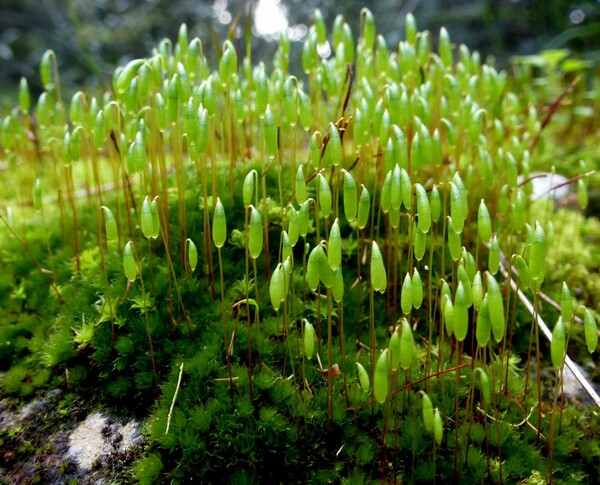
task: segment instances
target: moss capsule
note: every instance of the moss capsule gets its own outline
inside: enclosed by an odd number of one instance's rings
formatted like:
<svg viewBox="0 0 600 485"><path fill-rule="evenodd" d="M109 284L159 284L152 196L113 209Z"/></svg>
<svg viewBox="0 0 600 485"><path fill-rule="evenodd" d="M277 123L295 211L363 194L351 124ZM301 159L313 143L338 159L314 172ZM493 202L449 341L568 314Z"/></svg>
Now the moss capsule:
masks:
<svg viewBox="0 0 600 485"><path fill-rule="evenodd" d="M477 344L481 347L486 347L489 341L491 333L491 324L489 312L488 301L488 297L487 292L483 298L478 313L476 323L476 336Z"/></svg>
<svg viewBox="0 0 600 485"><path fill-rule="evenodd" d="M411 276L409 272L407 272L403 281L401 292L401 307L402 311L405 315L409 314L412 308L412 280Z"/></svg>
<svg viewBox="0 0 600 485"><path fill-rule="evenodd" d="M371 285L376 292L384 293L387 287L387 277L383 258L377 242L373 241L372 246L370 265L370 271Z"/></svg>
<svg viewBox="0 0 600 485"><path fill-rule="evenodd" d="M559 317L557 322L554 327L552 334L551 349L551 358L553 366L557 369L562 368L566 353L566 335L565 328L562 317Z"/></svg>
<svg viewBox="0 0 600 485"><path fill-rule="evenodd" d="M400 366L405 370L409 369L412 363L413 358L414 354L414 338L411 327L406 318L402 318L401 323L400 350Z"/></svg>
<svg viewBox="0 0 600 485"><path fill-rule="evenodd" d="M373 386L374 397L379 404L383 404L386 402L389 390L389 353L388 349L384 349L379 356L376 362L375 367Z"/></svg>
<svg viewBox="0 0 600 485"><path fill-rule="evenodd" d="M357 209L357 201L358 199L356 183L352 174L343 169L341 169L344 177L343 184L343 200L345 217L350 223L356 219Z"/></svg>
<svg viewBox="0 0 600 485"><path fill-rule="evenodd" d="M417 205L418 225L419 229L422 233L426 233L430 230L432 220L431 215L431 209L427 195L426 191L422 185L416 182L415 186Z"/></svg>
<svg viewBox="0 0 600 485"><path fill-rule="evenodd" d="M491 218L489 212L483 198L481 200L478 211L478 232L480 239L483 244L487 244L491 236L492 231Z"/></svg>
<svg viewBox="0 0 600 485"><path fill-rule="evenodd" d="M339 224L337 217L331 227L327 246L328 248L327 254L330 267L334 271L340 266L341 262L341 257L342 243Z"/></svg>
<svg viewBox="0 0 600 485"><path fill-rule="evenodd" d="M127 278L130 282L134 282L136 278L138 270L137 265L134 254L133 246L133 242L129 241L126 245L124 249L123 257L123 261L124 271Z"/></svg>
<svg viewBox="0 0 600 485"><path fill-rule="evenodd" d="M486 279L488 299L488 306L491 326L495 341L500 342L504 336L505 330L505 316L503 298L499 285L493 276L490 272L486 272Z"/></svg>
<svg viewBox="0 0 600 485"><path fill-rule="evenodd" d="M262 218L260 213L254 206L250 206L251 210L248 232L248 247L250 256L254 259L257 259L261 254L263 247L263 231Z"/></svg>
<svg viewBox="0 0 600 485"><path fill-rule="evenodd" d="M197 248L195 244L192 240L188 238L185 245L187 253L187 259L190 270L193 272L197 266L198 260L198 255Z"/></svg>
<svg viewBox="0 0 600 485"><path fill-rule="evenodd" d="M213 242L217 248L222 248L225 243L227 235L227 228L226 217L224 207L219 197L217 197L214 210L212 230L212 236Z"/></svg>
<svg viewBox="0 0 600 485"><path fill-rule="evenodd" d="M593 353L597 347L598 343L598 333L596 321L590 310L586 307L584 310L584 327L585 339L588 350L591 353Z"/></svg>
<svg viewBox="0 0 600 485"><path fill-rule="evenodd" d="M429 396L424 392L422 392L422 414L424 427L427 432L432 433L433 431L434 414L432 402Z"/></svg>
<svg viewBox="0 0 600 485"><path fill-rule="evenodd" d="M304 349L306 357L310 360L313 356L315 343L317 339L314 328L312 324L305 320L304 333Z"/></svg>

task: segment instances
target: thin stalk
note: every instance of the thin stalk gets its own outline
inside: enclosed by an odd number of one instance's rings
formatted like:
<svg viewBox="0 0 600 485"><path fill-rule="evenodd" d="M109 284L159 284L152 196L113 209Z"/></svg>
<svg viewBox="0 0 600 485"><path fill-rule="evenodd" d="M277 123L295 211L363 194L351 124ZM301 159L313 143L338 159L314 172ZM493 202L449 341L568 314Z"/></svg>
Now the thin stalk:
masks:
<svg viewBox="0 0 600 485"><path fill-rule="evenodd" d="M221 296L222 319L223 321L224 345L225 347L228 370L230 385L230 396L233 401L234 391L232 377L232 371L229 350L229 345L227 335L227 331L226 314L225 307L224 284L223 269L221 251L221 247L217 248L220 274Z"/></svg>

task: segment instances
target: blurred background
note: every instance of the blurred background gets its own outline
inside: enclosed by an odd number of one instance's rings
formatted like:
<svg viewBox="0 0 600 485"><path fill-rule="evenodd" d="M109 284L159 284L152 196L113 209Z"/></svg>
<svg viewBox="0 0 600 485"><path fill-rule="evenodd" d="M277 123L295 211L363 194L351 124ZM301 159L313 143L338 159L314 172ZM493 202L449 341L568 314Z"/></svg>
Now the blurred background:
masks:
<svg viewBox="0 0 600 485"><path fill-rule="evenodd" d="M404 36L404 20L407 13L413 12L420 30L430 29L435 42L440 26L445 26L455 44L465 43L471 50L478 50L484 59L494 56L493 62L500 68L507 68L513 55L528 55L551 49L568 49L573 57L596 66L600 57L600 0L584 0L577 2L562 0L388 0L367 1L305 0L1 0L0 8L0 99L14 96L20 77L26 76L34 94L40 91L38 68L39 61L45 49L53 49L57 53L62 84L67 87L106 87L115 66L134 58L147 56L163 37L176 39L179 26L183 21L187 24L190 39L196 36L201 38L206 56L214 61L217 48L231 31L242 46L245 22L252 22L254 59L266 58L274 52L279 32L286 30L292 42L291 70L295 73L301 72L300 54L302 44L316 8L320 9L329 27L337 14L343 14L357 37L360 9L366 6L373 12L379 33L385 37L391 50ZM253 19L249 20L249 11L253 10Z"/></svg>

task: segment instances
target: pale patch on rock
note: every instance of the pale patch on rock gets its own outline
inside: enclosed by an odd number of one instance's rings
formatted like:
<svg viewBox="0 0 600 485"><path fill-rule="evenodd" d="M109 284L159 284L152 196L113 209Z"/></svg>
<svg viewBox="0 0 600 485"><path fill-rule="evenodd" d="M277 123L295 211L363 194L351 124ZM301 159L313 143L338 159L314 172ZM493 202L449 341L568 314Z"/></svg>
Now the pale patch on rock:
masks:
<svg viewBox="0 0 600 485"><path fill-rule="evenodd" d="M75 428L69 438L69 447L68 456L75 461L82 470L90 470L103 456L116 452L123 452L127 451L140 443L141 437L139 422L132 420L125 424L114 422L100 412L94 412Z"/></svg>

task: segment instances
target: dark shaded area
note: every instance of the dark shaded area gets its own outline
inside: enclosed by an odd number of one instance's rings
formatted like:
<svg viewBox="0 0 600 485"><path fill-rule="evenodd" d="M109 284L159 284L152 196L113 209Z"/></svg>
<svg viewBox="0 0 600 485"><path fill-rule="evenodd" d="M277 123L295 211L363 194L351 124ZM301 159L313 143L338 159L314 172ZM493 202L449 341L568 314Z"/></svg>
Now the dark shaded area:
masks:
<svg viewBox="0 0 600 485"><path fill-rule="evenodd" d="M175 38L180 23L187 23L190 37L199 36L202 40L207 58L215 58L214 39L223 42L237 15L241 15L236 35L243 38L243 25L251 4L255 7L259 1L237 0L171 0L167 2L158 0L4 0L0 9L0 86L16 86L21 76L27 77L35 92L39 90L38 63L45 49L53 49L58 56L62 81L66 86L105 85L115 66L135 57L144 57L164 37ZM357 36L360 9L368 5L375 17L379 34L383 34L392 49L404 36L404 18L409 11L414 13L420 30L430 29L435 40L441 25L446 26L455 44L463 43L473 50L477 50L485 57L495 55L498 66L505 66L511 55L535 53L547 48L568 48L585 58L596 60L600 58L600 2L591 0L576 2L564 0L460 0L449 2L438 0L382 0L375 2L296 0L281 0L280 4L286 11L290 26L300 24L311 25L314 9L320 8L329 27L338 13L344 15ZM276 42L253 38L255 57L266 58L275 50ZM299 60L301 42L293 42L292 57ZM224 23L217 17L224 11L229 22ZM292 70L299 71L299 63L291 62Z"/></svg>

